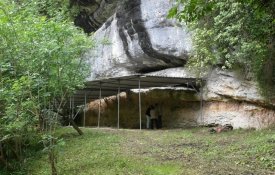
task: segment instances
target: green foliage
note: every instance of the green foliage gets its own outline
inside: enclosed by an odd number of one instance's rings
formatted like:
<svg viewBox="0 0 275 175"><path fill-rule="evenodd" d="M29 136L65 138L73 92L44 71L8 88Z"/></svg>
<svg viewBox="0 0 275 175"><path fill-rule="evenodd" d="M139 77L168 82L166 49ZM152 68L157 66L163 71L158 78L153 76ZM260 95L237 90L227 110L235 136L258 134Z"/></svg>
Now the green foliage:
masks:
<svg viewBox="0 0 275 175"><path fill-rule="evenodd" d="M31 13L36 15L37 16L44 16L48 18L55 18L55 20L62 21L67 21L71 20L72 21L75 16L79 13L79 11L76 7L71 4L73 2L70 0L20 0L20 6L23 7L28 6L28 11Z"/></svg>
<svg viewBox="0 0 275 175"><path fill-rule="evenodd" d="M201 19L203 17L208 13L212 11L215 1L213 0L206 1L204 0L176 0L177 4L177 5L170 9L169 12L168 17L170 18L175 17L181 21L188 22L190 22Z"/></svg>
<svg viewBox="0 0 275 175"><path fill-rule="evenodd" d="M186 22L193 32L194 50L190 61L191 65L203 68L209 66L218 65L225 69L243 68L244 74L251 78L257 79L261 86L268 90L269 90L269 95L275 95L273 90L275 89L275 58L274 54L275 28L275 1L247 0L243 1L235 0L213 0L209 1L201 0L177 0L177 5L170 10L168 17L174 17L178 19L182 22Z"/></svg>
<svg viewBox="0 0 275 175"><path fill-rule="evenodd" d="M33 0L11 1L5 0L0 2L0 107L0 139L7 157L10 150L14 154L11 158L17 157L21 161L23 153L16 147L24 148L26 141L31 142L33 135L39 136L38 130L43 130L42 121L47 120L50 126L50 130L57 126L56 122L62 109L68 97L78 88L83 87L85 80L89 73L89 66L84 64L85 60L83 55L87 50L93 46L92 42L81 30L77 28L69 21L70 17L68 10L69 5L67 1L39 0Z"/></svg>

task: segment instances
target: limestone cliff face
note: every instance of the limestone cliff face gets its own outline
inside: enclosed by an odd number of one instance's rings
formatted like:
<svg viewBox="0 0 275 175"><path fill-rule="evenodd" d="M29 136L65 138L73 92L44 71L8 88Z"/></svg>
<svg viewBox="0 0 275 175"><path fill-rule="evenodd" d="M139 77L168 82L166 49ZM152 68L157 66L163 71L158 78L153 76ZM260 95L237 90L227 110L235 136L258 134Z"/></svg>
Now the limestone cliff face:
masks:
<svg viewBox="0 0 275 175"><path fill-rule="evenodd" d="M182 67L185 63L191 48L191 41L190 36L186 29L175 22L166 18L167 12L172 5L166 0L128 0L121 4L115 1L111 1L116 4L116 8L112 9L113 13L100 28L96 31L94 35L98 43L97 48L89 53L88 55L93 72L90 78L104 77L125 75L137 73L151 72L155 70L159 70L171 67ZM96 19L95 14L91 14L91 19Z"/></svg>
<svg viewBox="0 0 275 175"><path fill-rule="evenodd" d="M92 0L88 1L80 0L82 11L80 15L76 18L76 24L82 27L88 32L95 32L94 37L98 43L96 49L92 50L86 55L89 59L89 63L93 71L89 79L128 75L138 73L147 73L155 75L182 77L195 77L195 74L184 68L186 62L189 54L192 49L192 42L190 33L184 25L180 25L175 21L166 18L167 12L172 5L169 0ZM227 124L232 124L236 128L241 127L246 128L250 127L259 128L265 127L275 123L275 100L267 101L261 95L256 83L245 79L238 73L215 69L211 71L203 77L207 80L203 89L203 107L200 111L200 94L189 91L153 90L143 95L142 111L144 112L147 106L156 102L162 104L163 108L164 126L167 127L212 123ZM137 109L137 101L136 94L129 92L122 103L121 108L121 122L124 127L134 127L138 126ZM103 114L103 124L107 126L116 126L116 98L110 98L102 102ZM97 120L97 102L91 102L89 113L86 123L93 125ZM186 93L192 94L186 96Z"/></svg>
<svg viewBox="0 0 275 175"><path fill-rule="evenodd" d="M245 79L241 73L234 72L230 71L223 71L218 69L214 69L208 74L206 84L204 88L204 100L207 102L204 106L204 123L229 123L238 128L263 128L275 124L275 99L265 99L261 94L256 82L250 81Z"/></svg>

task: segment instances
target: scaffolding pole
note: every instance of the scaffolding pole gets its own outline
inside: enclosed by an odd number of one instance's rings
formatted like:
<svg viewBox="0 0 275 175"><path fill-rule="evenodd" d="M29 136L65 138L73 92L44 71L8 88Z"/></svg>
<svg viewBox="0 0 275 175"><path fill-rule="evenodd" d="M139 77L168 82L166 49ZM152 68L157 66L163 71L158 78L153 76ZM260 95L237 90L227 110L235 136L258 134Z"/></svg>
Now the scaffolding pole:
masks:
<svg viewBox="0 0 275 175"><path fill-rule="evenodd" d="M74 100L74 96L73 95L72 102L72 119L74 116L74 106L75 108L74 104L75 104Z"/></svg>
<svg viewBox="0 0 275 175"><path fill-rule="evenodd" d="M84 110L83 108L84 115L83 113L84 117L83 122L83 127L87 126L86 125L86 109L87 99L87 95L85 92L85 97L84 101L85 99L84 104Z"/></svg>
<svg viewBox="0 0 275 175"><path fill-rule="evenodd" d="M139 88L139 112L140 126L140 131L141 129L141 100L140 87L140 76L139 78L138 84Z"/></svg>
<svg viewBox="0 0 275 175"><path fill-rule="evenodd" d="M74 95L72 98L72 107L71 111L72 110L71 114L71 118L73 121L74 113Z"/></svg>
<svg viewBox="0 0 275 175"><path fill-rule="evenodd" d="M200 86L201 84L200 91L200 116L202 124L204 125L203 110L203 92L202 81L201 83Z"/></svg>
<svg viewBox="0 0 275 175"><path fill-rule="evenodd" d="M101 94L102 96L101 91L101 83L100 81L99 95L99 105L98 118L98 129L100 127L100 123L101 113L101 97L102 99Z"/></svg>
<svg viewBox="0 0 275 175"><path fill-rule="evenodd" d="M117 112L118 117L117 115L118 119L117 127L119 130L120 124L120 80L118 80L118 84L119 84L117 97L118 105L118 114Z"/></svg>

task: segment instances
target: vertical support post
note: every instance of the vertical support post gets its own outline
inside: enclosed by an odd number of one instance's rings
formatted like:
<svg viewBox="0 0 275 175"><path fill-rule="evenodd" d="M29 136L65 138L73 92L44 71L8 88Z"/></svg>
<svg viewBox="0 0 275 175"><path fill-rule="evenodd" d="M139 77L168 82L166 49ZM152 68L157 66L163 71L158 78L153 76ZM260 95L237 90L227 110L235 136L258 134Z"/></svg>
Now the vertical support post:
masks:
<svg viewBox="0 0 275 175"><path fill-rule="evenodd" d="M200 116L202 124L204 124L203 113L203 108L202 110L203 106L203 91L202 82L200 82L200 87L201 85L200 90Z"/></svg>
<svg viewBox="0 0 275 175"><path fill-rule="evenodd" d="M140 126L140 131L141 129L141 100L140 87L140 76L139 79L139 83L138 81L139 91L139 112Z"/></svg>
<svg viewBox="0 0 275 175"><path fill-rule="evenodd" d="M86 110L87 98L87 94L85 91L85 97L84 101L85 99L84 103L84 107L83 111L84 113L83 112L84 117L83 122L83 127L87 126L86 125Z"/></svg>
<svg viewBox="0 0 275 175"><path fill-rule="evenodd" d="M99 105L98 118L98 129L100 127L100 123L101 113L101 97L102 99L101 95L102 97L101 90L101 83L100 81L99 95Z"/></svg>
<svg viewBox="0 0 275 175"><path fill-rule="evenodd" d="M74 116L74 97L73 95L72 102L72 120Z"/></svg>
<svg viewBox="0 0 275 175"><path fill-rule="evenodd" d="M117 127L119 130L120 124L120 80L118 80L118 84L119 84L117 97L118 105L118 114L117 112L118 117L117 115L118 119Z"/></svg>

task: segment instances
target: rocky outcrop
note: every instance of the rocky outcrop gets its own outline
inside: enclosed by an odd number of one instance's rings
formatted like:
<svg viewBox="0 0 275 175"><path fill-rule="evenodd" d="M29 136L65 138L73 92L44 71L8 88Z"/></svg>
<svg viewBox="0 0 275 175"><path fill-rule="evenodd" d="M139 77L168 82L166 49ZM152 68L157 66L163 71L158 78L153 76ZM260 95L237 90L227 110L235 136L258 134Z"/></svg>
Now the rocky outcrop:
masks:
<svg viewBox="0 0 275 175"><path fill-rule="evenodd" d="M94 36L97 42L97 47L86 54L92 69L92 73L89 80L99 78L119 76L141 73L152 75L178 77L196 77L196 71L184 68L184 65L192 48L192 44L190 34L184 25L180 25L175 21L166 18L167 12L172 5L170 1L166 0L125 0L121 1L115 0L81 0L77 2L88 3L82 6L85 18L77 18L76 22L86 21L84 27L87 32L95 31ZM142 114L150 104L158 103L163 106L163 125L168 128L198 125L211 123L224 124L230 124L235 128L261 128L269 126L275 123L275 99L271 99L267 100L261 96L260 90L254 81L245 79L242 74L232 71L226 71L218 69L212 69L204 75L205 83L202 89L202 95L203 99L201 104L201 94L195 91L188 89L173 90L163 89L154 89L146 91L142 94ZM135 128L139 127L138 110L138 95L133 92L129 92L121 97L121 127ZM115 96L102 101L102 124L105 126L116 126L117 121L116 116L117 105ZM90 102L90 109L87 114L89 116L85 124L92 125L97 125L97 115L98 101ZM141 121L145 123L145 115Z"/></svg>
<svg viewBox="0 0 275 175"><path fill-rule="evenodd" d="M249 80L245 79L244 75L235 71L230 71L215 69L208 74L206 84L204 88L204 100L206 103L204 107L204 123L232 124L236 128L263 128L271 125L275 123L275 99L269 99L263 97L260 92L261 92L256 82Z"/></svg>
<svg viewBox="0 0 275 175"><path fill-rule="evenodd" d="M101 27L103 23L105 23L108 18L114 14L117 9L119 5L124 3L124 0L70 0L72 8L73 6L79 9L80 12L76 17L74 22L76 23L74 24L84 29L85 32L88 33L94 32Z"/></svg>
<svg viewBox="0 0 275 175"><path fill-rule="evenodd" d="M233 100L229 101L209 101L205 102L203 109L203 119L202 123L207 124L213 123L225 125L223 124L230 124L235 128L265 128L265 127L273 125L275 122L275 111L271 109L259 106L259 105L248 103L250 102L244 102Z"/></svg>
<svg viewBox="0 0 275 175"><path fill-rule="evenodd" d="M236 72L216 69L212 71L211 72L207 78L207 82L206 87L207 91L206 93L205 100L220 100L228 98L228 99L232 99L240 101L244 101L257 104L260 105L268 105L268 103L264 97L260 94L260 90L258 86L257 87L257 83L251 80L246 80L242 74ZM273 105L271 101L269 105Z"/></svg>
<svg viewBox="0 0 275 175"><path fill-rule="evenodd" d="M170 20L166 18L167 12L171 6L170 1L162 0L157 1L153 0L127 0L125 3L118 5L114 14L95 32L94 36L98 42L96 49L87 54L88 55L93 72L90 78L92 79L100 77L117 76L139 73L151 72L155 70L159 70L171 67L182 67L185 63L191 48L191 42L190 35L184 27L177 24L174 20Z"/></svg>

